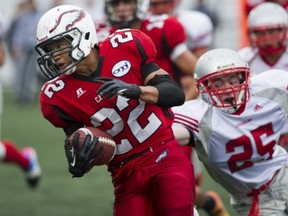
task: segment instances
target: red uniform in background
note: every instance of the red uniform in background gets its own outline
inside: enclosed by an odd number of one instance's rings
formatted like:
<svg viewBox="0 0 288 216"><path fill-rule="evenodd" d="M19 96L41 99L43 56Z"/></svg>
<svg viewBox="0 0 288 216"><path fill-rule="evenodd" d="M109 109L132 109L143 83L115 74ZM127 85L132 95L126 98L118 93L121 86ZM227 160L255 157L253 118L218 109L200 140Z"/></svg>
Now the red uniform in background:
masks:
<svg viewBox="0 0 288 216"><path fill-rule="evenodd" d="M186 44L186 36L185 31L183 27L176 18L166 15L159 16L152 16L147 19L145 19L141 26L140 30L147 34L152 40L156 47L158 54L155 61L160 67L164 69L171 74L175 81L179 81L180 72L173 63L172 60L179 55L186 49L187 49Z"/></svg>

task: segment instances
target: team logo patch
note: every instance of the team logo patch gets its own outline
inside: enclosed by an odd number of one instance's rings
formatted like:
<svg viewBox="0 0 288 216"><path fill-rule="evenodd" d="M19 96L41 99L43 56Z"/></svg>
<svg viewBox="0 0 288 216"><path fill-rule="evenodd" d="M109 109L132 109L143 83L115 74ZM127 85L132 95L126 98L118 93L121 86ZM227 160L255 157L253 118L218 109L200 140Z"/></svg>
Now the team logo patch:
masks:
<svg viewBox="0 0 288 216"><path fill-rule="evenodd" d="M84 90L80 87L81 88L77 89L76 94L77 94L77 98L81 97L86 91L87 90Z"/></svg>
<svg viewBox="0 0 288 216"><path fill-rule="evenodd" d="M261 105L256 104L254 108L254 111L257 111L263 108Z"/></svg>
<svg viewBox="0 0 288 216"><path fill-rule="evenodd" d="M115 64L113 68L112 69L112 74L116 77L121 77L128 73L131 67L131 63L129 61L125 60L124 60L122 61L121 61Z"/></svg>
<svg viewBox="0 0 288 216"><path fill-rule="evenodd" d="M167 148L165 151L160 154L156 160L156 163L158 163L166 158L168 155L169 150Z"/></svg>

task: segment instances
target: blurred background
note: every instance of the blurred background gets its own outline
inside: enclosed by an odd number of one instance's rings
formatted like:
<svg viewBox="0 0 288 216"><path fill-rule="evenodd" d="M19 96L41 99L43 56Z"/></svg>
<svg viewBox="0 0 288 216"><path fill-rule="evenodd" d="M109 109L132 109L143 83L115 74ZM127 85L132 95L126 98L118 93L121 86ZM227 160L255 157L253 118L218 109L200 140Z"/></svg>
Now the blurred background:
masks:
<svg viewBox="0 0 288 216"><path fill-rule="evenodd" d="M239 27L240 23L241 13L241 0L204 0L204 5L209 13L215 18L217 23L215 29L213 47L217 48L219 47L237 49L241 48L241 28ZM40 13L55 5L62 3L68 4L72 4L86 8L93 15L97 17L98 13L102 13L103 4L104 0L81 0L83 1L75 0L48 0L44 1L38 0L34 0L36 6ZM1 4L0 9L7 20L9 26L13 20L17 15L21 2L25 2L27 0L9 0L8 2ZM0 78L4 85L10 85L13 83L12 81L15 75L15 67L8 56L7 62L5 64L1 69ZM181 0L180 7L188 9L192 9L196 7L197 0Z"/></svg>

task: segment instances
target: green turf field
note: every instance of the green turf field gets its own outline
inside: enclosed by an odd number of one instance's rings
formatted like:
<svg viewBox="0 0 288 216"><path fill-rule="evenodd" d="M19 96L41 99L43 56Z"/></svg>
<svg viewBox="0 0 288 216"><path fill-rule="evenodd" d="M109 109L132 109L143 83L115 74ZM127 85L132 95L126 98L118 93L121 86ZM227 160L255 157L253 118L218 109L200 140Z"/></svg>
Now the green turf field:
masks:
<svg viewBox="0 0 288 216"><path fill-rule="evenodd" d="M7 139L16 142L18 146L23 147L28 145L34 147L38 152L39 160L42 166L43 172L43 177L38 188L34 190L29 189L26 185L23 173L18 167L12 165L0 164L0 176L1 180L0 189L0 216L112 216L113 190L109 174L106 170L106 167L95 167L92 171L81 178L74 178L73 180L67 170L67 166L63 146L64 134L61 129L56 129L46 120L42 118L38 104L29 106L21 107L15 104L11 98L9 92L5 92L4 98L5 102L3 119L2 120L2 139ZM229 211L232 216L236 215L229 205L229 199L227 193L205 175L204 180L204 188L217 191L222 197ZM207 215L200 211L201 216Z"/></svg>

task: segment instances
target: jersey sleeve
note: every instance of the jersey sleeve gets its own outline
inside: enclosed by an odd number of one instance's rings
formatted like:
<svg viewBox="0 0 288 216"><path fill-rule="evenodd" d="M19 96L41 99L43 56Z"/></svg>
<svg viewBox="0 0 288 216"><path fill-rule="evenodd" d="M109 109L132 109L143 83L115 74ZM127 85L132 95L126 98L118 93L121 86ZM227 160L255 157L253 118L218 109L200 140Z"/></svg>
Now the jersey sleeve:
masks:
<svg viewBox="0 0 288 216"><path fill-rule="evenodd" d="M241 49L238 51L238 53L242 58L244 60L248 63L250 64L257 55L258 54L258 50L254 48L250 47L246 47Z"/></svg>
<svg viewBox="0 0 288 216"><path fill-rule="evenodd" d="M157 55L157 51L155 45L149 36L148 36L144 33L140 31L138 31L136 32L137 42L137 48L138 50L144 58L143 59L143 63L146 64L151 63L149 62L154 62Z"/></svg>
<svg viewBox="0 0 288 216"><path fill-rule="evenodd" d="M164 39L166 42L168 46L171 51L170 57L172 60L177 58L179 56L186 50L188 49L186 43L186 39L187 39L185 30L181 23L174 17L169 17L165 20L163 30L164 28Z"/></svg>
<svg viewBox="0 0 288 216"><path fill-rule="evenodd" d="M192 49L203 47L207 47L211 46L213 38L213 25L211 20L208 15L199 11L183 10L179 10L177 14L178 19L185 29L187 36L187 44L189 48L189 49L194 50Z"/></svg>
<svg viewBox="0 0 288 216"><path fill-rule="evenodd" d="M251 93L253 95L267 98L280 104L280 105L286 112L287 114L288 110L288 72L283 70L273 69L266 71L254 76L250 79Z"/></svg>
<svg viewBox="0 0 288 216"><path fill-rule="evenodd" d="M129 51L132 52L132 55L137 57L139 62L141 62L141 68L140 68L143 80L151 73L159 69L159 66L155 63L155 59L157 55L157 52L156 47L151 38L147 35L141 31L136 29L129 29L132 33L134 40L132 41L134 41L129 47ZM115 31L118 32L120 31Z"/></svg>
<svg viewBox="0 0 288 216"><path fill-rule="evenodd" d="M201 99L196 99L194 100L186 101L183 105L174 107L173 106L172 110L174 114L174 120L173 124L175 125L184 127L188 129L193 132L195 141L199 140L199 136L200 128L199 130L200 123L208 108L208 105Z"/></svg>

